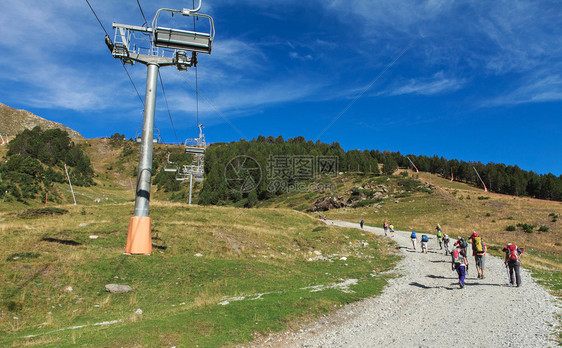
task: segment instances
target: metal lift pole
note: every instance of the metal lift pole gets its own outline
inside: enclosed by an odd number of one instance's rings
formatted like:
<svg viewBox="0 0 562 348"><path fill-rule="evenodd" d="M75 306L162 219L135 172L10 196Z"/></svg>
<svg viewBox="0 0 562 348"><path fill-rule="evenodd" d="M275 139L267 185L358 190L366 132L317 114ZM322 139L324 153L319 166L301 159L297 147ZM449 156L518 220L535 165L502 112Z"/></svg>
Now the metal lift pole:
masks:
<svg viewBox="0 0 562 348"><path fill-rule="evenodd" d="M193 183L192 185L193 181L193 173L190 173L190 182L189 199L188 204L191 205L192 199L192 189Z"/></svg>
<svg viewBox="0 0 562 348"><path fill-rule="evenodd" d="M145 102L142 137L139 155L138 173L137 186L135 194L135 204L133 216L130 219L125 253L130 254L152 254L151 221L149 214L149 208L152 168L153 150L153 140L156 98L159 65L153 62L147 61L147 77L145 97Z"/></svg>
<svg viewBox="0 0 562 348"><path fill-rule="evenodd" d="M178 10L162 8L157 11L152 23L152 28L114 23L115 34L113 42L107 34L105 41L114 58L120 59L122 63L132 65L136 62L147 65L147 76L143 125L141 144L139 155L137 187L135 193L135 202L134 213L130 220L125 250L126 254L152 254L151 221L149 214L149 207L152 169L154 131L155 107L159 67L176 66L179 71L186 71L197 64L196 56L197 52L210 54L215 33L213 19L209 15L197 13L202 5L200 0L199 5L196 9L186 9ZM187 17L206 19L208 24L207 30L200 32L162 27L158 26L158 18L163 12L169 15L180 14ZM135 33L143 33L136 37ZM191 51L191 58L187 55Z"/></svg>
<svg viewBox="0 0 562 348"><path fill-rule="evenodd" d="M155 112L155 107L159 66L155 64L147 64L147 76L143 125L143 129L141 145L139 157L138 180L135 199L134 216L141 217L149 217L149 206L151 183L152 166L153 156L153 139Z"/></svg>

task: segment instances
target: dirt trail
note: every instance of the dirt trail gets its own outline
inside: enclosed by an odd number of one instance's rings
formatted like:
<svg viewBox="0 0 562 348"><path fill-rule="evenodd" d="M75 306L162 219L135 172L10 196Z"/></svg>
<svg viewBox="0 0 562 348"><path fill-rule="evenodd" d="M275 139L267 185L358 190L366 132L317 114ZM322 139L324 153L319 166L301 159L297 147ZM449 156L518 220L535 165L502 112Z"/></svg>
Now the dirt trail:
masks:
<svg viewBox="0 0 562 348"><path fill-rule="evenodd" d="M439 247L435 239L429 240L429 253L425 254L412 250L409 232L396 231L394 238L405 256L395 270L402 276L391 280L381 296L364 300L344 307L340 310L304 327L296 332L290 331L268 337L252 344L264 347L439 347L455 345L461 347L541 347L556 346L552 334L556 323L555 314L560 312L559 302L533 281L528 271L522 269L522 287L509 287L503 260L486 255L486 279L477 279L473 256L469 256L470 266L465 289L459 289L456 272L451 271L450 260ZM345 227L359 228L358 224L339 221L327 221L327 223ZM365 230L381 235L383 229L365 226ZM459 334L463 339L454 344L455 339Z"/></svg>

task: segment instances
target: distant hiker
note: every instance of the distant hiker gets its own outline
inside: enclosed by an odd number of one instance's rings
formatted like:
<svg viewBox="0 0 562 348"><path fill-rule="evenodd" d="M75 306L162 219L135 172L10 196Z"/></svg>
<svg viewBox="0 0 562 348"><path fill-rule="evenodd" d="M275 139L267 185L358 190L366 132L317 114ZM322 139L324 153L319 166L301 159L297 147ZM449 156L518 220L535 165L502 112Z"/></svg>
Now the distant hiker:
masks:
<svg viewBox="0 0 562 348"><path fill-rule="evenodd" d="M427 246L429 239L427 235L423 234L421 238L421 251L427 253L428 248Z"/></svg>
<svg viewBox="0 0 562 348"><path fill-rule="evenodd" d="M391 223L389 227L389 228L391 236L392 238L394 235L394 227Z"/></svg>
<svg viewBox="0 0 562 348"><path fill-rule="evenodd" d="M384 221L383 226L385 236L387 236L388 228L389 230L389 226L387 222L387 221Z"/></svg>
<svg viewBox="0 0 562 348"><path fill-rule="evenodd" d="M412 231L411 235L411 239L414 251L415 249L416 251L416 240L417 242L416 232L414 231Z"/></svg>
<svg viewBox="0 0 562 348"><path fill-rule="evenodd" d="M525 252L525 248L520 248L513 244L509 243L502 250L506 253L505 262L506 267L509 267L509 280L512 285L516 284L518 288L521 284L520 269L520 256ZM514 277L514 271L515 273L515 280Z"/></svg>
<svg viewBox="0 0 562 348"><path fill-rule="evenodd" d="M447 234L443 234L443 241L445 248L445 255L448 255L449 253L449 243L450 239L448 235Z"/></svg>
<svg viewBox="0 0 562 348"><path fill-rule="evenodd" d="M440 224L437 224L436 228L435 228L437 232L441 232L442 230Z"/></svg>
<svg viewBox="0 0 562 348"><path fill-rule="evenodd" d="M466 256L460 248L455 248L451 253L452 258L451 265L451 269L457 271L459 279L459 285L461 289L465 287L465 281L466 273L468 269L468 262Z"/></svg>
<svg viewBox="0 0 562 348"><path fill-rule="evenodd" d="M463 252L465 256L467 255L467 251L468 243L465 238L459 236L458 235L457 240L454 244L454 246L459 247Z"/></svg>
<svg viewBox="0 0 562 348"><path fill-rule="evenodd" d="M362 220L360 220L360 228L363 229L364 221Z"/></svg>
<svg viewBox="0 0 562 348"><path fill-rule="evenodd" d="M472 241L472 248L473 254L475 258L475 264L477 272L477 278L484 279L484 275L485 257L487 250L487 245L482 239L477 232L473 232L470 238Z"/></svg>
<svg viewBox="0 0 562 348"><path fill-rule="evenodd" d="M440 228L437 229L437 240L439 244L441 251L443 248L443 233L439 225L436 225Z"/></svg>
<svg viewBox="0 0 562 348"><path fill-rule="evenodd" d="M324 214L323 220L326 221L327 220L327 216L325 215Z"/></svg>

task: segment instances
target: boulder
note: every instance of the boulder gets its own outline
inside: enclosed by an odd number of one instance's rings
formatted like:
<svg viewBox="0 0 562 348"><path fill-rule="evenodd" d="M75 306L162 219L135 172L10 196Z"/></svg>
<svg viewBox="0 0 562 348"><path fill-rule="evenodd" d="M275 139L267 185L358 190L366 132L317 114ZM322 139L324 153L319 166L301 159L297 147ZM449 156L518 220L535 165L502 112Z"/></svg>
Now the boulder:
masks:
<svg viewBox="0 0 562 348"><path fill-rule="evenodd" d="M125 293L129 292L133 290L130 286L126 285L112 284L109 284L105 285L105 290L111 293Z"/></svg>
<svg viewBox="0 0 562 348"><path fill-rule="evenodd" d="M343 197L321 197L316 200L316 202L308 208L309 213L310 212L327 211L331 209L336 209L343 208L349 205L344 202Z"/></svg>

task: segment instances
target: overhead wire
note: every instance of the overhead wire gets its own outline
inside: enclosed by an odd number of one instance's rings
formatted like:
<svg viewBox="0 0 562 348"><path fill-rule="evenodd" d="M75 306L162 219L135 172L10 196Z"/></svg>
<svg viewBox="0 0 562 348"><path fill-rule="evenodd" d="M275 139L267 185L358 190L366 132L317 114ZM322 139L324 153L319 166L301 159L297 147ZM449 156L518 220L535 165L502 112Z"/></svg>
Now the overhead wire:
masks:
<svg viewBox="0 0 562 348"><path fill-rule="evenodd" d="M196 121L197 123L196 125L198 128L199 124L199 100L198 81L198 72L197 63L195 66L195 77L196 105ZM193 31L196 32L196 19L197 18L193 17ZM195 8L195 0L193 0L193 6L191 7Z"/></svg>
<svg viewBox="0 0 562 348"><path fill-rule="evenodd" d="M158 73L163 94L167 108L169 116L170 121L172 126L173 131L177 142L179 143L179 139L178 139L177 135L173 122L169 106L167 99L163 82L160 72L159 70Z"/></svg>
<svg viewBox="0 0 562 348"><path fill-rule="evenodd" d="M136 92L139 99L144 107L144 102L129 73L124 63L121 61L123 67L126 73ZM97 15L95 11L88 0L85 0L92 12L95 17L100 25L102 29L105 33L108 38L110 36L109 35L107 31Z"/></svg>
<svg viewBox="0 0 562 348"><path fill-rule="evenodd" d="M88 0L86 0L86 2L94 15L96 18L98 22L107 36L109 36L109 35L99 18L94 10Z"/></svg>
<svg viewBox="0 0 562 348"><path fill-rule="evenodd" d="M205 95L201 94L201 96L215 111L222 119L226 122L239 134L241 138L248 138L226 117L207 97L206 99ZM195 88L182 74L182 77L188 86L195 90Z"/></svg>
<svg viewBox="0 0 562 348"><path fill-rule="evenodd" d="M148 24L148 22L146 18L141 5L139 1L140 0L137 0L137 3L140 10L142 16L145 22L144 21L143 27L146 24Z"/></svg>

